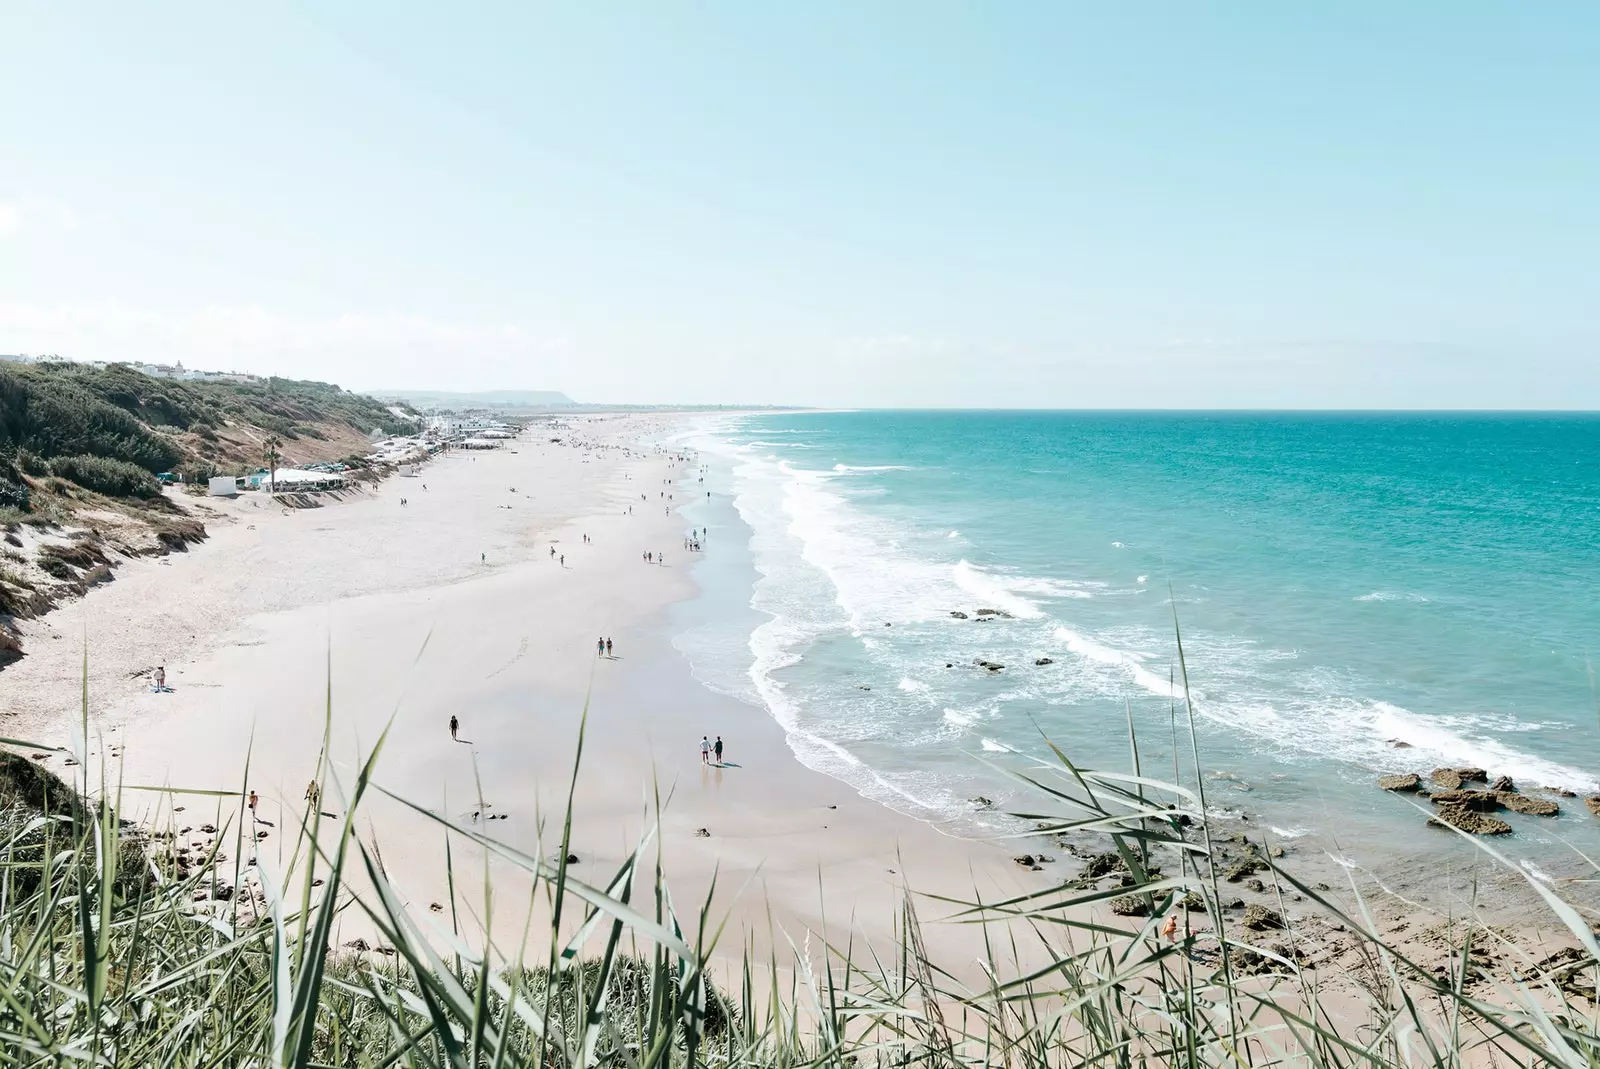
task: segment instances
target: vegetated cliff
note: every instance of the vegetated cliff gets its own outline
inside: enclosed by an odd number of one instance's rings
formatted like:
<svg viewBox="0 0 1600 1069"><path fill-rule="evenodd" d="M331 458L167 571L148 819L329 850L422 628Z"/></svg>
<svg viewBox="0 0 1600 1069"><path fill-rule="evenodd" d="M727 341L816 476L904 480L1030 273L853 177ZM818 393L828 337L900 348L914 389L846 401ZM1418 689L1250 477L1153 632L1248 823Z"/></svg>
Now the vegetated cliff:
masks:
<svg viewBox="0 0 1600 1069"><path fill-rule="evenodd" d="M164 495L157 474L169 473L199 486L213 474L240 474L260 468L271 441L282 466L341 460L357 463L368 450L371 432L405 433L416 429L415 413L326 383L273 378L232 381L184 381L152 377L125 365L94 366L64 362L30 364L0 363L0 643L0 666L20 655L13 619L35 615L107 578L119 558L180 550L205 538L205 529L176 495Z"/></svg>

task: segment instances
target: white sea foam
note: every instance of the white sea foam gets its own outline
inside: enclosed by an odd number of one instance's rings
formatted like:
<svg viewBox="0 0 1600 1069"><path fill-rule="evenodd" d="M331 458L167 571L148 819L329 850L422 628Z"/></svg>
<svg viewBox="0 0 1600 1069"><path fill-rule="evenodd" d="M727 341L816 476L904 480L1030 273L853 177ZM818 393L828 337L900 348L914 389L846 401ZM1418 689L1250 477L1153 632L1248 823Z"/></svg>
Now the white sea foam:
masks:
<svg viewBox="0 0 1600 1069"><path fill-rule="evenodd" d="M1037 605L1013 592L1015 586L1007 583L1004 578L985 571L963 559L954 566L953 573L954 582L959 588L985 602L986 607L997 607L1017 618L1024 619L1035 619L1044 615Z"/></svg>
<svg viewBox="0 0 1600 1069"><path fill-rule="evenodd" d="M1353 599L1359 602L1378 602L1401 601L1419 603L1427 603L1430 599L1423 595L1411 592L1377 591L1364 595L1359 596Z"/></svg>
<svg viewBox="0 0 1600 1069"><path fill-rule="evenodd" d="M898 683L898 689L904 692L911 693L922 693L926 692L930 689L928 684L904 676Z"/></svg>
<svg viewBox="0 0 1600 1069"><path fill-rule="evenodd" d="M946 707L943 711L943 720L952 724L963 727L969 726L977 721L978 717L975 713L967 713Z"/></svg>
<svg viewBox="0 0 1600 1069"><path fill-rule="evenodd" d="M1148 575L1140 575L1136 577L1136 582L1140 584L1146 583L1148 579Z"/></svg>
<svg viewBox="0 0 1600 1069"><path fill-rule="evenodd" d="M990 738L985 737L981 739L981 745L983 750L993 752L1012 752L1013 748Z"/></svg>
<svg viewBox="0 0 1600 1069"><path fill-rule="evenodd" d="M1162 697L1175 698L1183 697L1182 689L1148 669L1137 654L1105 645L1069 628L1063 626L1055 629L1054 634L1071 651L1079 656L1104 664L1118 667L1127 673L1134 683L1149 692Z"/></svg>
<svg viewBox="0 0 1600 1069"><path fill-rule="evenodd" d="M1372 740L1399 739L1409 744L1408 759L1419 758L1424 762L1489 769L1496 774L1507 774L1520 783L1564 788L1586 793L1596 790L1600 783L1592 773L1518 750L1497 739L1480 734L1467 734L1473 727L1462 723L1450 724L1451 718L1424 716L1386 702L1373 702L1369 728Z"/></svg>
<svg viewBox="0 0 1600 1069"><path fill-rule="evenodd" d="M960 531L952 530L947 534L946 538L956 538L960 536Z"/></svg>
<svg viewBox="0 0 1600 1069"><path fill-rule="evenodd" d="M856 466L837 463L832 470L838 473L869 472L900 471L914 470L908 466L896 465L875 465Z"/></svg>

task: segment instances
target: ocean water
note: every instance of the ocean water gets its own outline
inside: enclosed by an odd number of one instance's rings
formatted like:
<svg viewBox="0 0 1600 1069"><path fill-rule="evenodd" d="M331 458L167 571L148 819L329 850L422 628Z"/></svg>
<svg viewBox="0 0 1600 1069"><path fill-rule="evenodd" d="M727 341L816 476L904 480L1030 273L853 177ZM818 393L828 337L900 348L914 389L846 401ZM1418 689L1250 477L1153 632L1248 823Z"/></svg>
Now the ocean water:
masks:
<svg viewBox="0 0 1600 1069"><path fill-rule="evenodd" d="M776 717L799 758L884 804L963 833L1005 829L1005 818L975 808L977 795L1012 805L1023 793L1000 770L1055 744L1083 766L1128 769L1131 725L1148 775L1205 780L1212 805L1292 837L1310 834L1357 843L1430 842L1417 809L1373 786L1379 774L1473 764L1531 786L1600 791L1600 721L1590 663L1600 646L1600 418L1578 415L959 412L851 412L712 417L682 439L700 451L712 497L689 510L685 523L710 526L709 551L696 565L705 597L683 617L677 643L702 681ZM1514 817L1523 847L1600 849L1600 824L1574 799L1554 821ZM1180 628L1193 708L1195 767L1177 651Z"/></svg>

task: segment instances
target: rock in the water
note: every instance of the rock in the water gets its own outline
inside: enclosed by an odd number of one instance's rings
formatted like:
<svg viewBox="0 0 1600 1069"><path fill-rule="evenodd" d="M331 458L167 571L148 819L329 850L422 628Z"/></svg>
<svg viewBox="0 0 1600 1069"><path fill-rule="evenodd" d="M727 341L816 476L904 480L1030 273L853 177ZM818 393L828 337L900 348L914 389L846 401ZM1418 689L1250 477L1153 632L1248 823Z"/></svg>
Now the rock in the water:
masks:
<svg viewBox="0 0 1600 1069"><path fill-rule="evenodd" d="M952 618L964 620L969 618L967 613L959 611L953 611L949 614Z"/></svg>
<svg viewBox="0 0 1600 1069"><path fill-rule="evenodd" d="M1594 795L1585 798L1585 804L1592 814L1600 817L1600 795Z"/></svg>
<svg viewBox="0 0 1600 1069"><path fill-rule="evenodd" d="M1495 795L1500 805L1509 810L1527 815L1554 816L1559 813L1559 806L1553 801L1533 798L1511 791L1496 791Z"/></svg>
<svg viewBox="0 0 1600 1069"><path fill-rule="evenodd" d="M1034 867L1035 861L1033 855L1025 854L1014 858L1015 862L1023 867L1030 868Z"/></svg>
<svg viewBox="0 0 1600 1069"><path fill-rule="evenodd" d="M1431 777L1435 783L1447 790L1459 790L1462 785L1462 778L1456 770L1440 768L1433 771Z"/></svg>
<svg viewBox="0 0 1600 1069"><path fill-rule="evenodd" d="M1266 889L1265 884L1260 879L1252 878L1244 881L1243 887L1255 893L1265 893Z"/></svg>
<svg viewBox="0 0 1600 1069"><path fill-rule="evenodd" d="M1481 812L1492 812L1500 807L1500 801L1495 793L1479 790L1451 790L1437 792L1431 796L1430 801L1434 804L1441 807L1453 806Z"/></svg>
<svg viewBox="0 0 1600 1069"><path fill-rule="evenodd" d="M1035 660L1035 666L1046 666L1054 663L1053 659L1049 657L1040 657Z"/></svg>
<svg viewBox="0 0 1600 1069"><path fill-rule="evenodd" d="M1261 905L1250 905L1245 910L1241 922L1245 927L1255 931L1265 931L1284 927L1283 919L1277 912Z"/></svg>
<svg viewBox="0 0 1600 1069"><path fill-rule="evenodd" d="M1507 775L1501 775L1494 780L1490 786L1490 790L1497 792L1511 792L1516 790L1513 779Z"/></svg>
<svg viewBox="0 0 1600 1069"><path fill-rule="evenodd" d="M1001 670L1005 667L1003 664L982 659L973 662L979 667L984 668L992 672Z"/></svg>
<svg viewBox="0 0 1600 1069"><path fill-rule="evenodd" d="M1006 619L1012 619L1011 614L1002 610L990 608L980 608L975 611L977 616L984 617L994 617Z"/></svg>
<svg viewBox="0 0 1600 1069"><path fill-rule="evenodd" d="M1139 917L1149 916L1150 911L1149 904L1142 895L1129 895L1111 899L1110 908L1113 913L1120 916Z"/></svg>
<svg viewBox="0 0 1600 1069"><path fill-rule="evenodd" d="M968 800L981 810L991 809L995 805L992 800L984 796L976 796Z"/></svg>
<svg viewBox="0 0 1600 1069"><path fill-rule="evenodd" d="M1470 834L1483 835L1495 835L1510 834L1513 829L1509 824L1497 818L1484 815L1465 806L1452 804L1439 805L1439 815L1430 819L1429 824L1437 826L1449 825Z"/></svg>
<svg viewBox="0 0 1600 1069"><path fill-rule="evenodd" d="M1383 776L1377 781L1380 788L1389 791L1396 791L1413 792L1419 790L1421 783L1420 777L1416 774L1400 774Z"/></svg>

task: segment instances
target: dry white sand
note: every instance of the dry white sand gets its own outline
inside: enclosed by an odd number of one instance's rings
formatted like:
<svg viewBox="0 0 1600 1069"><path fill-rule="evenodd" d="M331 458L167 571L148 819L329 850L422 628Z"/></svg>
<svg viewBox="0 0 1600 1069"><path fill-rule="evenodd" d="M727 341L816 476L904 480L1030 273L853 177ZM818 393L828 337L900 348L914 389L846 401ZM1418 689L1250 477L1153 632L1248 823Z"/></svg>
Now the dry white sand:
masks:
<svg viewBox="0 0 1600 1069"><path fill-rule="evenodd" d="M1023 872L997 847L957 840L863 799L843 784L799 765L767 713L700 687L670 644L663 609L694 592L681 542L688 526L658 493L700 493L661 480L693 477L693 467L622 450L670 430L672 416L595 418L580 435L592 448L529 433L503 451L442 456L420 471L320 509L289 512L246 499L204 502L210 541L184 555L125 563L114 580L45 618L22 624L28 655L0 676L0 734L65 745L74 736L87 639L91 783L103 751L110 782L261 793L261 818L292 829L330 716L333 763L346 782L392 720L375 779L396 794L470 824L482 793L494 837L547 858L558 843L583 706L590 705L572 840L578 878L604 884L652 821L656 794L665 801L656 843L680 912L690 922L716 878L715 916L733 914L723 948L799 945L826 923L837 939L848 925L886 949L907 887L955 897L1012 893L1049 876ZM417 910L446 900L443 830L389 801L367 803L363 833L378 842L388 874ZM529 906L512 872L494 864L496 943L521 930ZM481 914L481 856L456 844L457 875ZM729 744L726 768L703 767L697 747L703 734L722 734ZM943 925L935 935L972 960L977 930ZM238 805L190 795L184 814L195 823ZM128 790L123 803L133 817L154 813L161 795ZM282 864L277 829L260 845L263 865ZM146 672L164 664L171 693L152 693ZM615 658L596 657L597 637L614 639ZM922 900L923 917L945 915L951 908ZM447 722L459 716L461 742L451 742ZM644 551L665 552L665 564L645 564Z"/></svg>

